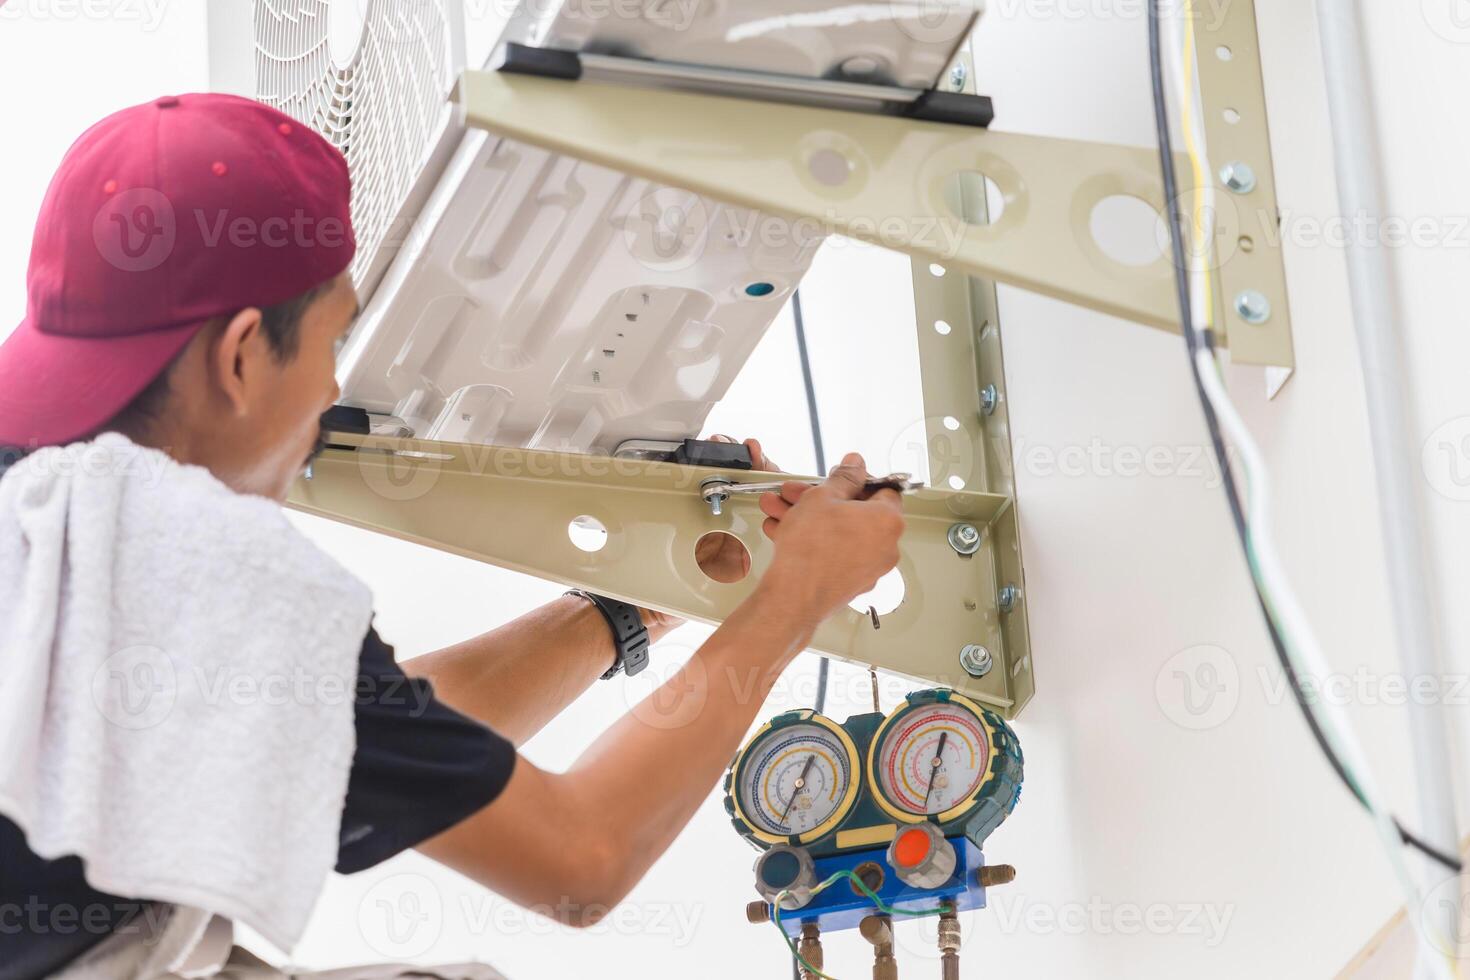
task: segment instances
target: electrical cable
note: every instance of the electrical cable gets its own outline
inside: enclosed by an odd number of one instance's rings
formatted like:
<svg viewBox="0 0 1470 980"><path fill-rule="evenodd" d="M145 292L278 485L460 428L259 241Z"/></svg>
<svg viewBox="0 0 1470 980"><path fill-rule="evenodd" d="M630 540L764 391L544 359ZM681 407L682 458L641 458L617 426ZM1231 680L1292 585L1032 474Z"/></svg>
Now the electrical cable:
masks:
<svg viewBox="0 0 1470 980"><path fill-rule="evenodd" d="M1176 288L1183 318L1183 331L1193 376L1238 539L1249 560L1249 538L1243 508L1230 459L1225 450L1218 417L1206 393L1202 374L1195 362L1202 350L1212 357L1214 353L1214 340L1212 331L1196 329L1193 321L1179 216L1173 206L1178 197L1177 176L1174 170L1172 146L1168 131L1166 104L1163 100L1162 79L1156 75L1154 88L1156 125L1158 131L1165 197L1170 203L1171 248L1175 272ZM1309 707L1298 675L1287 655L1280 631L1267 606L1265 597L1257 589L1257 598L1271 641L1294 696L1314 737L1336 774L1362 805L1368 805L1362 793L1327 740L1318 720ZM1458 871L1461 866L1459 859L1425 842L1399 823L1397 829L1401 840L1452 870ZM1151 55L1157 65L1157 0L1150 0Z"/></svg>
<svg viewBox="0 0 1470 980"><path fill-rule="evenodd" d="M1184 36L1178 47L1169 48L1177 55L1172 64L1182 95L1182 117L1185 124L1186 146L1197 186L1201 188L1203 197L1200 223L1192 229L1202 242L1214 239L1202 225L1213 220L1214 184L1205 177L1211 168L1202 160L1204 139L1200 126L1200 113L1194 112L1195 90L1191 70L1195 63L1194 25L1186 12L1182 22ZM1219 420L1210 421L1216 402L1226 407L1222 414L1234 415L1222 385L1217 396L1212 398L1208 389L1217 387L1212 383L1218 374L1214 336L1208 327L1199 331L1206 360L1202 372L1197 372L1197 387L1211 405L1207 418L1211 426L1211 440L1222 463L1222 471L1236 529L1254 574L1254 557L1236 484L1219 440ZM1360 803L1367 807L1367 800L1330 744L1316 716L1302 701L1302 689L1273 617L1266 605L1268 592L1263 589L1257 595L1280 660L1310 729L1336 773ZM1395 820L1399 839L1454 871L1461 867L1458 858L1430 845ZM1198 309L1191 309L1191 320L1207 324L1214 312L1214 297L1210 275L1206 272L1200 276L1201 300ZM1200 345L1191 345L1191 360L1201 360ZM1170 165L1169 184L1177 185L1177 178ZM1176 200L1177 188L1170 193L1169 201ZM1187 56L1179 57L1179 50L1186 51ZM1186 345L1191 338L1186 330ZM1186 295L1190 291L1185 280ZM1244 421L1238 427L1244 430Z"/></svg>
<svg viewBox="0 0 1470 980"><path fill-rule="evenodd" d="M820 475L827 474L819 415L800 299L800 288L793 292L791 303L800 365L803 379L816 472ZM818 713L824 712L830 671L830 659L822 655L819 660L815 709Z"/></svg>
<svg viewBox="0 0 1470 980"><path fill-rule="evenodd" d="M1392 864L1409 900L1417 907L1418 889L1403 863L1399 842L1411 844L1439 862L1455 868L1459 863L1405 830L1376 800L1363 775L1355 778L1352 769L1368 773L1363 754L1341 717L1325 728L1301 688L1294 658L1301 655L1319 666L1323 663L1312 629L1280 571L1269 538L1266 514L1268 496L1259 451L1224 389L1209 324L1213 311L1208 270L1185 264L1184 239L1164 89L1159 20L1159 0L1150 0L1148 11L1149 49L1155 119L1166 202L1176 289L1190 367L1225 486L1237 535L1244 550L1271 640L1310 728L1340 777L1374 816ZM1209 205L1213 189L1207 166L1201 166L1197 123L1187 110L1194 93L1188 70L1179 66L1180 50L1174 50L1176 75L1185 109L1186 137L1198 187ZM1249 491L1249 516L1240 498L1221 432L1221 419L1242 456ZM1194 209L1196 241L1208 243L1213 212L1208 206ZM1194 49L1189 7L1185 0L1183 50L1192 66ZM1426 924L1416 915L1414 925L1425 946L1431 946ZM1202 287L1197 292L1191 283L1191 270ZM1448 970L1447 961L1431 958L1441 969ZM1352 760L1352 768L1342 762L1343 753Z"/></svg>
<svg viewBox="0 0 1470 980"><path fill-rule="evenodd" d="M802 374L816 471L819 475L826 472L824 452L819 415L804 325L799 288L794 290L791 301L800 366ZM818 714L824 711L830 672L830 659L822 655L819 659L814 709ZM801 958L796 955L792 962L793 980L801 980Z"/></svg>

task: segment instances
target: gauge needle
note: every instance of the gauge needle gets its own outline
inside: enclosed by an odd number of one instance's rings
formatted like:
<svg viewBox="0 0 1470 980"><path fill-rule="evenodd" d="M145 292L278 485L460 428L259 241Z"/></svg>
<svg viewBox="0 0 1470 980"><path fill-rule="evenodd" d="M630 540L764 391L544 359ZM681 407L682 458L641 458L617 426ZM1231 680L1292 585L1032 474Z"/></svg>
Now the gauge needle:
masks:
<svg viewBox="0 0 1470 980"><path fill-rule="evenodd" d="M784 809L778 822L779 825L784 825L788 814L797 796L804 787L806 777L816 758L815 753L808 757L796 781L791 798Z"/></svg>
<svg viewBox="0 0 1470 980"><path fill-rule="evenodd" d="M928 809L928 803L937 771L942 763L942 754L947 738L947 731L943 731L941 735L931 766L930 780L926 789L923 804L926 813Z"/></svg>

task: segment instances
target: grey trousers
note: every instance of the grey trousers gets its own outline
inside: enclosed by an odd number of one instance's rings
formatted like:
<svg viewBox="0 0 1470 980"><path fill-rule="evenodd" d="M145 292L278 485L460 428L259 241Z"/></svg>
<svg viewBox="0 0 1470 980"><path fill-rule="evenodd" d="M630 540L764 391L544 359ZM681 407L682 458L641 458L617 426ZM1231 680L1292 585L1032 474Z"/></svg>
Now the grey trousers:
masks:
<svg viewBox="0 0 1470 980"><path fill-rule="evenodd" d="M55 980L298 980L505 980L502 974L487 965L474 963L430 967L400 964L366 965L313 972L278 968L233 943L233 927L229 921L197 910L174 906L153 907L153 915L139 917L138 924L115 933L51 978Z"/></svg>

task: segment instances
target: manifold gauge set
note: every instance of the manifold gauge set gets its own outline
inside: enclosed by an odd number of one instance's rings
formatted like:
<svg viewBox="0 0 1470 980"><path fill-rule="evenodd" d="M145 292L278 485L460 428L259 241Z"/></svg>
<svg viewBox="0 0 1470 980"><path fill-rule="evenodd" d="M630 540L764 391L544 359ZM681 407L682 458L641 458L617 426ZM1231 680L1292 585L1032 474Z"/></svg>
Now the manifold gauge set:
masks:
<svg viewBox="0 0 1470 980"><path fill-rule="evenodd" d="M910 694L894 712L856 714L841 724L809 709L790 711L770 720L739 750L725 778L725 806L738 833L761 852L755 863L755 887L761 898L746 909L751 922L775 922L806 978L822 978L821 933L856 928L875 948L874 976L897 977L891 940L895 918L939 916L939 944L945 977L958 976L958 912L985 906L985 888L1011 880L1015 872L1007 865L985 865L981 847L1019 801L1024 759L1014 731L999 716L950 689L933 689Z"/></svg>

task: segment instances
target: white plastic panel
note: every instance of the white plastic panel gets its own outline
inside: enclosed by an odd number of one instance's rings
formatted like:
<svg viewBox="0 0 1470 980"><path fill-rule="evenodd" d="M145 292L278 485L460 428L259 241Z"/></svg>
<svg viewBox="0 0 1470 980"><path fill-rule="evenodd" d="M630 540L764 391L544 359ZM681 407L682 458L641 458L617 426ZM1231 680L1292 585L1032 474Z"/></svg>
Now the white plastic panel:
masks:
<svg viewBox="0 0 1470 980"><path fill-rule="evenodd" d="M820 243L820 231L478 132L466 134L395 261L366 308L338 364L343 403L401 419L417 437L606 454L627 438L677 439L696 434L808 267ZM687 1L645 4L643 19L595 14L592 6L564 5L548 18L536 2L516 12L503 38L549 46L825 78L840 77L927 87L935 84L976 17L973 6L935 17L936 7L746 0L742 3Z"/></svg>

